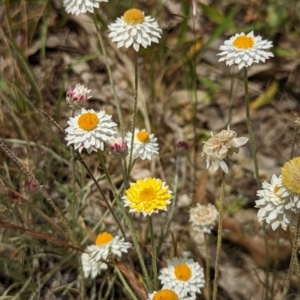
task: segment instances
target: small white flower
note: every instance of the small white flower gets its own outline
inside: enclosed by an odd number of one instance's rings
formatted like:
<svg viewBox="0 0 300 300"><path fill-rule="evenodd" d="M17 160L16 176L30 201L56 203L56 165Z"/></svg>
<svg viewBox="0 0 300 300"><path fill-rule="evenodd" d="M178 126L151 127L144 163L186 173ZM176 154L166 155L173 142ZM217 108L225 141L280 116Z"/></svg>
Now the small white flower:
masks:
<svg viewBox="0 0 300 300"><path fill-rule="evenodd" d="M203 287L205 282L204 277L203 269L198 263L193 261L193 259L183 258L174 257L174 258L167 260L167 267L160 270L159 278L164 289L170 289L175 291L179 295L180 299L189 295L194 297L196 293L201 293L200 289Z"/></svg>
<svg viewBox="0 0 300 300"><path fill-rule="evenodd" d="M234 152L237 153L239 152L239 147L245 144L249 139L246 137L241 137L237 138L237 133L234 131L227 129L228 130L223 130L219 133L215 135L212 134L212 137L206 141L203 147L202 156L206 155L206 168L212 171L212 172L216 172L220 167L225 173L228 173L228 169L227 165L224 160L228 155L232 155Z"/></svg>
<svg viewBox="0 0 300 300"><path fill-rule="evenodd" d="M87 95L92 91L88 89L83 85L77 83L75 87L73 86L70 87L69 90L66 95L66 101L68 104L72 109L81 108L87 105L88 99L92 97Z"/></svg>
<svg viewBox="0 0 300 300"><path fill-rule="evenodd" d="M104 150L104 142L108 143L117 136L117 132L115 128L118 125L111 120L112 115L107 115L103 110L97 113L93 109L86 111L83 107L80 115L74 117L70 117L68 122L69 126L66 130L67 135L65 139L68 143L67 145L74 144L74 148L79 150L80 153L84 147L87 151L89 154L93 151L97 151L97 149Z"/></svg>
<svg viewBox="0 0 300 300"><path fill-rule="evenodd" d="M212 229L213 229L217 222L219 217L219 214L215 206L211 204L205 205L200 205L198 202L196 207L190 209L190 220L194 229L197 231L201 231L210 234Z"/></svg>
<svg viewBox="0 0 300 300"><path fill-rule="evenodd" d="M158 291L154 291L153 293L149 293L148 296L148 300L195 300L196 298L196 296L184 297L179 297L175 291L168 289L162 289Z"/></svg>
<svg viewBox="0 0 300 300"><path fill-rule="evenodd" d="M159 154L159 146L157 142L157 138L152 134L149 135L144 129L140 131L140 130L136 128L134 133L133 150L133 159L135 159L139 157L143 160L147 159L150 160L154 155ZM132 133L128 131L125 138L127 142L129 148L130 150L131 145Z"/></svg>
<svg viewBox="0 0 300 300"><path fill-rule="evenodd" d="M125 239L118 236L113 237L110 233L104 232L98 235L96 240L95 245L91 245L87 247L87 248L90 253L91 260L97 262L102 260L106 261L110 259L111 255L118 257L121 257L122 253L127 253L129 248L131 248L131 243L123 241Z"/></svg>
<svg viewBox="0 0 300 300"><path fill-rule="evenodd" d="M237 34L224 42L224 44L220 48L223 52L216 55L224 56L218 60L220 61L226 61L226 65L230 66L234 64L238 65L238 68L241 69L244 67L250 67L254 63L258 63L260 62L265 63L266 59L274 56L273 53L267 51L273 46L272 42L266 40L262 40L262 36L254 36L253 30L246 35L242 32L241 34Z"/></svg>
<svg viewBox="0 0 300 300"><path fill-rule="evenodd" d="M102 270L104 270L108 268L107 264L100 261L96 262L92 260L89 253L83 252L85 253L82 253L81 257L83 272L85 278L91 277L92 279L96 278L96 276L100 274ZM86 252L87 251L89 251L87 246Z"/></svg>
<svg viewBox="0 0 300 300"><path fill-rule="evenodd" d="M295 226L297 225L297 221L299 210L296 203L293 200L293 196L285 187L282 182L281 176L278 177L274 174L271 179L271 183L263 182L262 187L264 189L256 191L259 198L256 202L256 206L255 207L259 208L258 215L258 219L260 222L264 220L271 225L272 229L275 230L280 226L286 231L288 225Z"/></svg>
<svg viewBox="0 0 300 300"><path fill-rule="evenodd" d="M117 42L117 47L119 48L124 46L128 48L133 45L134 50L138 52L141 45L144 49L151 45L152 42L159 43L159 38L161 37L162 31L157 23L154 19L149 16L144 16L143 12L137 9L131 9L126 11L122 17L117 18L115 22L108 26L110 32L108 37L111 37L113 42Z"/></svg>
<svg viewBox="0 0 300 300"><path fill-rule="evenodd" d="M78 15L82 13L86 13L88 11L92 13L94 12L94 8L99 8L99 2L108 2L108 0L63 0L63 6L64 6L67 13Z"/></svg>

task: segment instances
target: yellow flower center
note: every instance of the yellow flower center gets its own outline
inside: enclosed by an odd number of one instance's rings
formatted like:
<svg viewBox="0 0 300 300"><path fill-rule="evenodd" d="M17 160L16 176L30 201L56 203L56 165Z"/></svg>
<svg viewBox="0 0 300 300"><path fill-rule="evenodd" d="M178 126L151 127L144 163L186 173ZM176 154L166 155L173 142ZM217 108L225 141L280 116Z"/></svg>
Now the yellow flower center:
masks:
<svg viewBox="0 0 300 300"><path fill-rule="evenodd" d="M147 188L144 188L144 189L140 191L139 197L141 201L151 201L155 199L156 198L156 194L155 190L151 187Z"/></svg>
<svg viewBox="0 0 300 300"><path fill-rule="evenodd" d="M98 124L100 120L96 114L91 112L88 112L81 115L78 120L78 126L82 129L88 131L92 130L97 127Z"/></svg>
<svg viewBox="0 0 300 300"><path fill-rule="evenodd" d="M282 176L282 181L285 187L291 192L296 194L300 194L300 156L292 159L285 163L283 167L281 172Z"/></svg>
<svg viewBox="0 0 300 300"><path fill-rule="evenodd" d="M153 298L153 300L179 300L178 296L177 295L174 291L166 289L165 290L161 290L156 293Z"/></svg>
<svg viewBox="0 0 300 300"><path fill-rule="evenodd" d="M245 35L243 35L236 38L233 43L234 46L241 49L248 49L253 47L254 43L254 42L253 38Z"/></svg>
<svg viewBox="0 0 300 300"><path fill-rule="evenodd" d="M145 143L149 141L149 135L148 133L144 131L141 131L137 133L136 136L139 141L143 143Z"/></svg>
<svg viewBox="0 0 300 300"><path fill-rule="evenodd" d="M137 9L130 9L125 12L123 16L124 21L128 24L132 24L134 25L142 23L144 20L144 13L141 11Z"/></svg>
<svg viewBox="0 0 300 300"><path fill-rule="evenodd" d="M105 233L102 233L98 235L97 236L95 243L95 245L100 246L108 243L113 239L113 235L109 234L111 233L103 232Z"/></svg>
<svg viewBox="0 0 300 300"><path fill-rule="evenodd" d="M191 270L189 266L185 264L180 264L176 266L174 270L175 276L178 280L186 281L189 280L192 274Z"/></svg>
<svg viewBox="0 0 300 300"><path fill-rule="evenodd" d="M274 187L274 188L273 192L278 199L281 200L281 196L279 195L277 195L277 193L281 187L277 185Z"/></svg>

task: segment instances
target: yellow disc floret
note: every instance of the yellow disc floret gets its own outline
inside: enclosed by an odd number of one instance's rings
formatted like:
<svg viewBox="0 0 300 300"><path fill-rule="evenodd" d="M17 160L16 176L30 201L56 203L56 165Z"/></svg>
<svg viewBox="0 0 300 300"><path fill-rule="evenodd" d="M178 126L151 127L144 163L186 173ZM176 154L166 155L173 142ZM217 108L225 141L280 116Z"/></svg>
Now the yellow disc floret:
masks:
<svg viewBox="0 0 300 300"><path fill-rule="evenodd" d="M155 199L156 198L156 194L155 190L151 187L147 188L144 188L144 189L140 191L140 195L139 196L142 202L143 201L151 201Z"/></svg>
<svg viewBox="0 0 300 300"><path fill-rule="evenodd" d="M90 112L86 112L88 113L83 113L78 119L78 126L82 129L88 131L92 130L97 127L98 123L99 123L99 119L97 115L97 114Z"/></svg>
<svg viewBox="0 0 300 300"><path fill-rule="evenodd" d="M114 237L110 233L104 232L98 235L97 236L95 243L95 245L100 246L108 243L112 240L113 240Z"/></svg>
<svg viewBox="0 0 300 300"><path fill-rule="evenodd" d="M253 47L254 43L254 42L253 38L245 35L243 35L236 38L233 43L234 46L240 49L248 49Z"/></svg>
<svg viewBox="0 0 300 300"><path fill-rule="evenodd" d="M141 11L137 9L132 9L128 10L124 13L123 18L126 23L129 24L133 25L142 23L144 20L144 13Z"/></svg>
<svg viewBox="0 0 300 300"><path fill-rule="evenodd" d="M143 143L145 143L149 141L149 135L148 133L144 131L141 131L137 133L136 136L139 141Z"/></svg>
<svg viewBox="0 0 300 300"><path fill-rule="evenodd" d="M192 274L191 270L189 266L185 264L178 264L174 269L175 276L178 280L185 281L189 280Z"/></svg>
<svg viewBox="0 0 300 300"><path fill-rule="evenodd" d="M149 177L145 179L140 179L134 184L132 184L130 188L126 190L126 198L128 205L132 211L141 212L148 214L155 212L159 209L161 210L165 210L167 205L170 203L170 199L172 198L171 191L168 190L169 187L166 185L159 179Z"/></svg>
<svg viewBox="0 0 300 300"><path fill-rule="evenodd" d="M155 295L154 294L153 300L179 300L178 296L177 295L174 291L166 289L158 291Z"/></svg>
<svg viewBox="0 0 300 300"><path fill-rule="evenodd" d="M283 185L291 192L296 194L300 194L300 156L292 159L285 163L281 170L282 178Z"/></svg>

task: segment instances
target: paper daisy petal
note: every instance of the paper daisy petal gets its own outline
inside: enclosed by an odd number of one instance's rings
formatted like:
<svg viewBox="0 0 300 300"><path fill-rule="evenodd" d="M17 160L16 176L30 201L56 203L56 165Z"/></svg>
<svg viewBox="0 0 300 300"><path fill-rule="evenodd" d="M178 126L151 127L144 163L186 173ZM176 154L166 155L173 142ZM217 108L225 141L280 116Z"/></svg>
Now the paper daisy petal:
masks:
<svg viewBox="0 0 300 300"><path fill-rule="evenodd" d="M74 148L80 152L85 148L89 154L93 151L97 151L97 149L104 150L104 143L110 143L110 141L116 137L117 133L115 128L117 124L110 120L112 116L108 115L103 111L97 113L93 110L86 110L83 108L81 114L77 116L69 118L68 122L69 126L66 130L67 135L65 139L68 143L67 145L74 144Z"/></svg>
<svg viewBox="0 0 300 300"><path fill-rule="evenodd" d="M219 49L223 52L216 54L222 56L218 61L225 61L226 65L230 66L234 64L238 66L239 70L245 67L250 67L254 63L264 63L266 59L274 56L272 52L267 51L273 46L272 42L266 40L262 40L262 36L254 36L253 31L246 35L242 32L241 34L237 34L224 42L224 46L223 44Z"/></svg>
<svg viewBox="0 0 300 300"><path fill-rule="evenodd" d="M117 42L117 48L125 46L126 48L133 47L136 52L138 52L141 45L144 49L151 45L151 43L158 43L162 33L162 31L155 20L149 16L144 16L143 12L137 9L131 9L126 11L122 17L117 18L115 22L108 26L110 32L108 37L111 37L113 42Z"/></svg>
<svg viewBox="0 0 300 300"><path fill-rule="evenodd" d="M92 260L90 255L91 254L83 252L81 256L82 265L84 277L87 278L91 277L92 279L96 278L96 276L100 274L102 270L104 270L108 268L107 264L100 261L96 262ZM89 250L87 249L86 249L87 251Z"/></svg>
<svg viewBox="0 0 300 300"><path fill-rule="evenodd" d="M157 138L152 134L148 134L144 129L140 131L137 127L134 132L133 151L133 159L141 158L143 160L147 159L150 160L155 155L159 154L159 146L157 142ZM131 148L132 133L128 131L125 138L127 142L128 147Z"/></svg>
<svg viewBox="0 0 300 300"><path fill-rule="evenodd" d="M262 187L264 189L256 191L259 198L256 202L256 206L255 207L259 208L258 213L258 219L260 222L264 220L271 225L272 229L275 230L279 227L285 230L287 229L288 225L296 226L297 222L297 218L299 211L295 202L293 202L293 196L285 187L282 182L282 178L275 175L273 175L271 179L271 183L263 182Z"/></svg>
<svg viewBox="0 0 300 300"><path fill-rule="evenodd" d="M94 8L99 8L99 2L108 2L108 0L63 0L63 6L64 6L67 13L78 15L82 13L86 13L88 11L92 13L94 12Z"/></svg>
<svg viewBox="0 0 300 300"><path fill-rule="evenodd" d="M91 261L99 262L104 260L105 261L110 260L111 256L117 257L121 257L122 253L127 253L129 248L131 248L131 243L123 241L125 239L118 236L114 237L111 233L103 232L97 236L95 243L95 245L91 245L87 247L87 251L89 251L91 259Z"/></svg>
<svg viewBox="0 0 300 300"><path fill-rule="evenodd" d="M167 267L160 270L159 278L164 289L170 289L175 291L179 295L180 299L189 295L193 296L197 293L201 293L201 288L204 287L205 280L204 279L204 273L202 267L198 263L193 261L193 259L174 257L174 258L167 260Z"/></svg>
<svg viewBox="0 0 300 300"><path fill-rule="evenodd" d="M121 198L124 200L124 207L129 206L131 212L143 213L144 216L150 215L154 212L156 213L160 210L167 210L166 206L171 202L172 197L172 193L169 189L168 185L160 179L159 179L149 177L144 179L139 179L135 184L131 184L130 188L125 191L126 195Z"/></svg>

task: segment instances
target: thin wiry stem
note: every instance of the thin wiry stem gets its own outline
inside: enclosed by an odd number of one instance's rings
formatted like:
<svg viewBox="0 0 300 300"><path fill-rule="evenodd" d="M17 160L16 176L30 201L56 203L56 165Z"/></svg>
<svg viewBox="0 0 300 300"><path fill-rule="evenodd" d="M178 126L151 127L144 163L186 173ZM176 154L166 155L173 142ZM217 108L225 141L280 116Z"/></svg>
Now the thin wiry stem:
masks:
<svg viewBox="0 0 300 300"><path fill-rule="evenodd" d="M215 273L213 289L213 300L217 300L218 288L219 277L220 271L220 258L221 254L222 238L222 234L223 214L223 205L225 193L225 174L226 173L222 172L222 178L220 195L219 216L218 232L217 243L217 248L215 264Z"/></svg>
<svg viewBox="0 0 300 300"><path fill-rule="evenodd" d="M128 179L133 166L132 167L133 151L134 137L135 131L136 115L137 109L138 89L138 77L137 58L137 54L135 51L134 56L134 74L135 78L134 95L134 103L132 117L132 125L131 129L132 137L130 143L129 166L128 164Z"/></svg>
<svg viewBox="0 0 300 300"><path fill-rule="evenodd" d="M259 176L259 172L257 159L256 152L256 148L253 131L250 116L249 94L248 89L248 81L247 68L245 67L243 68L244 72L244 79L245 97L246 117L250 143L251 148L251 152L254 163L255 175L257 184L257 188L260 189L261 187L261 181Z"/></svg>
<svg viewBox="0 0 300 300"><path fill-rule="evenodd" d="M106 167L105 163L101 154L99 154L99 160L107 179L113 194L114 198L117 202L118 206L121 211L122 215L129 230L131 234L134 246L140 262L143 273L145 277L145 280L148 291L150 292L152 291L152 287L148 271L146 267L144 259L141 250L133 224L131 220L128 216L122 203L118 194L117 190L110 177L110 175Z"/></svg>
<svg viewBox="0 0 300 300"><path fill-rule="evenodd" d="M60 217L63 224L68 234L70 239L75 246L77 246L77 242L69 225L66 219L57 206L54 201L51 197L47 192L45 188L41 185L35 177L26 167L15 155L6 145L0 138L0 145L2 149L6 152L8 156L12 158L12 159L19 167L32 181L37 187L37 188L49 203L58 216Z"/></svg>
<svg viewBox="0 0 300 300"><path fill-rule="evenodd" d="M256 146L252 127L250 115L249 95L248 86L248 81L247 68L245 67L243 68L244 74L244 81L245 97L246 117L247 125L249 136L251 151L252 156L254 164L255 175L258 189L261 189L261 180L259 175L259 171L257 158L256 151ZM269 283L269 251L266 228L266 222L264 221L263 223L264 241L266 253L266 268L265 272L266 274L264 290L265 291L264 298L265 300L269 299L268 295Z"/></svg>
<svg viewBox="0 0 300 300"><path fill-rule="evenodd" d="M150 234L151 238L152 256L152 263L154 282L154 289L157 290L158 290L158 278L157 263L156 261L157 257L155 241L153 227L152 218L150 215L148 219L149 220Z"/></svg>
<svg viewBox="0 0 300 300"><path fill-rule="evenodd" d="M115 266L115 270L119 277L122 283L122 284L130 296L132 300L138 300L138 298L137 298L127 282L119 268L117 264Z"/></svg>
<svg viewBox="0 0 300 300"><path fill-rule="evenodd" d="M210 274L210 258L209 243L209 239L208 234L204 233L205 251L205 269L206 283L207 295L206 300L210 300L211 298L211 291Z"/></svg>
<svg viewBox="0 0 300 300"><path fill-rule="evenodd" d="M93 14L93 19L95 27L97 31L97 35L100 45L102 52L104 56L106 66L108 73L109 78L112 89L113 94L117 110L120 126L121 136L124 137L124 125L122 113L120 107L120 103L116 93L115 86L112 76L107 54L100 31L96 18L95 14Z"/></svg>
<svg viewBox="0 0 300 300"><path fill-rule="evenodd" d="M284 290L281 299L282 300L286 299L286 296L289 289L290 282L294 267L297 267L298 263L297 262L297 257L298 243L298 239L300 232L300 216L299 214L298 219L297 228L295 234L293 244L292 253L289 268L287 276L285 281Z"/></svg>
<svg viewBox="0 0 300 300"><path fill-rule="evenodd" d="M172 221L176 206L177 195L178 187L178 182L179 168L181 159L180 155L177 155L176 160L175 168L174 183L174 190L170 213L168 214L168 218L167 223L165 227L166 228L162 230L162 233L159 240L158 247L158 252L159 252L167 234L168 234L169 229Z"/></svg>

